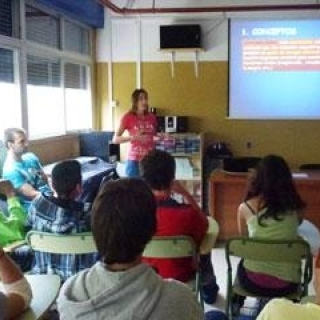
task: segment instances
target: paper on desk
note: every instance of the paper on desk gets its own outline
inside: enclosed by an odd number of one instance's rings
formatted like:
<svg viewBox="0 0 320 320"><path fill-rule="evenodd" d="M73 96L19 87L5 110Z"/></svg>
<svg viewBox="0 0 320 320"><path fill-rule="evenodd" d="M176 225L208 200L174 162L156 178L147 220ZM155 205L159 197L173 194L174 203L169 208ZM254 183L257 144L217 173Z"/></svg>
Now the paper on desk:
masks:
<svg viewBox="0 0 320 320"><path fill-rule="evenodd" d="M177 157L175 158L176 166L176 179L185 179L187 178L192 179L193 177L193 168L188 157Z"/></svg>
<svg viewBox="0 0 320 320"><path fill-rule="evenodd" d="M308 178L308 174L307 173L303 173L302 172L298 173L292 173L292 177L295 178Z"/></svg>

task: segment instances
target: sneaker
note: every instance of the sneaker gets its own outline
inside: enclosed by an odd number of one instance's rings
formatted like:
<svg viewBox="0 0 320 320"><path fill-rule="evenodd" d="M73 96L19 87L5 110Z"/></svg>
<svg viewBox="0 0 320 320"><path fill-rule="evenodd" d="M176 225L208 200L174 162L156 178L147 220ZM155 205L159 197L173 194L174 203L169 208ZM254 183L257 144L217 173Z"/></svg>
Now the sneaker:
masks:
<svg viewBox="0 0 320 320"><path fill-rule="evenodd" d="M204 284L202 285L201 292L203 299L206 304L212 304L216 302L218 294L219 288L219 287L216 282L216 281L215 277L210 283Z"/></svg>
<svg viewBox="0 0 320 320"><path fill-rule="evenodd" d="M240 313L240 309L243 307L245 300L246 297L240 296L241 295L234 294L232 297L231 305L232 311L232 315L234 316L238 316Z"/></svg>

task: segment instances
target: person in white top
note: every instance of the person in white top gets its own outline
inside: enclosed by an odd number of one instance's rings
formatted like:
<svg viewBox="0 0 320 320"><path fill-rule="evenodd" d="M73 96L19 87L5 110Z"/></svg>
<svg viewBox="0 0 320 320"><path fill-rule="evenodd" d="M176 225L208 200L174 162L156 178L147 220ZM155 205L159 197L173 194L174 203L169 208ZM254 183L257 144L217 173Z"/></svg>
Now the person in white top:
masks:
<svg viewBox="0 0 320 320"><path fill-rule="evenodd" d="M256 320L288 320L286 319L295 320L307 319L310 320L320 320L320 249L315 261L314 276L314 286L316 293L314 301L303 304L295 303L289 300L283 299L274 299L269 302L264 308Z"/></svg>
<svg viewBox="0 0 320 320"><path fill-rule="evenodd" d="M7 256L2 247L0 247L0 278L2 282L2 291L0 291L0 319L10 319L14 318L24 311L29 305L31 301L32 297L32 292L29 284L25 278L23 274L14 262Z"/></svg>

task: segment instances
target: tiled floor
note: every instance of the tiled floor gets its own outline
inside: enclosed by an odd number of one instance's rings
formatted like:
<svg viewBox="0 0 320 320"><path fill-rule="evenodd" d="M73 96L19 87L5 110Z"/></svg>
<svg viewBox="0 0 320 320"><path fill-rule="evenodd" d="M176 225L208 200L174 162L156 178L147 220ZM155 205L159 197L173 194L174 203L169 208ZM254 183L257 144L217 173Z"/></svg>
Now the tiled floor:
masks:
<svg viewBox="0 0 320 320"><path fill-rule="evenodd" d="M217 301L214 305L205 305L205 310L207 311L216 308L225 311L226 302L227 280L227 264L225 258L225 251L222 245L217 247L213 249L212 254L212 261L215 271L217 279L218 284L220 288L219 295ZM245 307L241 311L242 314L251 314L255 312L256 306L256 300L251 298L246 299ZM236 258L232 258L232 263L233 269L236 270L236 267L239 261L240 260ZM311 281L309 288L309 294L312 295L314 294L314 289Z"/></svg>

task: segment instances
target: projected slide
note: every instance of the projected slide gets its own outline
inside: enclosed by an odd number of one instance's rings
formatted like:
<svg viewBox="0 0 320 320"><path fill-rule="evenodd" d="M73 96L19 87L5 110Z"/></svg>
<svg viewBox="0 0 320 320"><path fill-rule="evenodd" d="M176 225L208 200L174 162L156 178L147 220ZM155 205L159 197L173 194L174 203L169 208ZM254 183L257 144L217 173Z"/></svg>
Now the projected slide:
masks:
<svg viewBox="0 0 320 320"><path fill-rule="evenodd" d="M311 119L320 118L320 20L278 20L272 21L268 20L258 21L230 20L229 33L229 117L233 118L256 119L270 119L274 118L287 119Z"/></svg>

